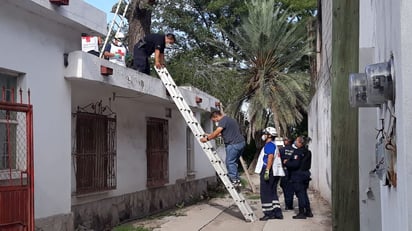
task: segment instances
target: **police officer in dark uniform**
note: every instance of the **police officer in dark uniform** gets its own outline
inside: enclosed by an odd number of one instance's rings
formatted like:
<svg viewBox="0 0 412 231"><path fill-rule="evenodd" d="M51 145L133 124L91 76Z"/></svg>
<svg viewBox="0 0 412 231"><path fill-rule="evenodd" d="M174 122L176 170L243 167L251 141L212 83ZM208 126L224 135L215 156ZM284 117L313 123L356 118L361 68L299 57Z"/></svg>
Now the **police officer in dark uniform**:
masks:
<svg viewBox="0 0 412 231"><path fill-rule="evenodd" d="M287 167L283 163L291 158L294 151L294 149L292 146L293 141L289 138L285 138L284 140L284 144L285 146L279 149L280 154L285 174L286 175L281 178L280 185L281 189L282 188L284 196L285 206L285 210L293 210L293 198L294 194L293 192L293 188L291 184L287 185L290 180L290 175L288 172Z"/></svg>
<svg viewBox="0 0 412 231"><path fill-rule="evenodd" d="M311 162L312 154L310 150L308 149L308 145L310 141L310 137L305 137L304 140L303 152L303 156L300 169L303 173L303 177L304 181L303 182L305 191L304 192L304 198L306 206L305 209L305 216L308 217L313 217L313 214L310 207L310 203L307 191L309 186L309 183L311 179L311 175L310 171L311 167Z"/></svg>
<svg viewBox="0 0 412 231"><path fill-rule="evenodd" d="M133 57L134 55L133 65L133 69L137 70L141 72L150 75L150 67L148 59L155 52L155 64L156 68L163 68L165 63L164 58L164 50L167 44L174 44L176 41L174 34L170 33L166 35L160 34L151 34L147 35L137 43L135 43Z"/></svg>
<svg viewBox="0 0 412 231"><path fill-rule="evenodd" d="M301 136L296 138L294 145L296 148L293 153L291 158L284 161L290 175L290 179L288 183L292 185L294 193L295 193L298 199L299 213L291 218L295 219L306 219L305 210L308 207L305 192L306 192L305 187L305 183L307 179L306 173L301 169L305 165L304 158L305 154L304 149L304 140Z"/></svg>

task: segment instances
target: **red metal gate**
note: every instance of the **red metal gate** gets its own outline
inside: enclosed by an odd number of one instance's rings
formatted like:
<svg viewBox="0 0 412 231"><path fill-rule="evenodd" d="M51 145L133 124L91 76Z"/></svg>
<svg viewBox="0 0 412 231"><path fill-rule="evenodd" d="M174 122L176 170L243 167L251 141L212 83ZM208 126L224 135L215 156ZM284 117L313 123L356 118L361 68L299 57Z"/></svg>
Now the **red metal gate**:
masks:
<svg viewBox="0 0 412 231"><path fill-rule="evenodd" d="M3 86L0 104L0 231L34 231L34 201L33 184L34 180L33 171L33 135L32 106L30 103L30 94L28 91L27 98L28 103L23 103L23 97L22 90L19 91L17 98L14 89L5 89Z"/></svg>

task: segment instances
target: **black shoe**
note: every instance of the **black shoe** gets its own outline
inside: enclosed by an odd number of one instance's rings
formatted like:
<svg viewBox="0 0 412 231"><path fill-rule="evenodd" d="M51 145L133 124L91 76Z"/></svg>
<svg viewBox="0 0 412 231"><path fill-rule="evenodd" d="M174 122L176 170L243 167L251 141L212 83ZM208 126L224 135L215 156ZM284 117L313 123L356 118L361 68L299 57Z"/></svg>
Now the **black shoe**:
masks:
<svg viewBox="0 0 412 231"><path fill-rule="evenodd" d="M306 219L306 217L304 213L298 213L297 215L292 217L294 219Z"/></svg>
<svg viewBox="0 0 412 231"><path fill-rule="evenodd" d="M258 220L262 221L266 221L270 219L275 219L275 217L273 216L265 215Z"/></svg>
<svg viewBox="0 0 412 231"><path fill-rule="evenodd" d="M273 217L276 219L283 219L283 215L279 215L277 216Z"/></svg>
<svg viewBox="0 0 412 231"><path fill-rule="evenodd" d="M284 210L294 210L293 206L286 206Z"/></svg>
<svg viewBox="0 0 412 231"><path fill-rule="evenodd" d="M305 213L305 209L303 208L299 208L299 213L295 216L291 217L294 219L306 219Z"/></svg>
<svg viewBox="0 0 412 231"><path fill-rule="evenodd" d="M304 215L307 217L308 217L312 218L313 216L313 214L310 208L306 208L308 209L305 209L305 211Z"/></svg>

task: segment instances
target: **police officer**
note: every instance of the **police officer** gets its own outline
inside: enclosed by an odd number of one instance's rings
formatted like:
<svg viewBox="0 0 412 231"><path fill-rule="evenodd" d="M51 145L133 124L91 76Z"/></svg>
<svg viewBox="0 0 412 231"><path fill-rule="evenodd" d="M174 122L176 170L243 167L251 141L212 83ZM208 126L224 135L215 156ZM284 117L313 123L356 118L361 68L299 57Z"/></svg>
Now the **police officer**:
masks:
<svg viewBox="0 0 412 231"><path fill-rule="evenodd" d="M304 140L301 136L296 138L294 145L296 148L293 153L291 158L284 161L284 163L287 167L288 171L290 175L290 181L287 183L292 185L294 193L295 193L298 199L299 213L291 218L296 219L306 219L305 210L307 207L305 192L305 183L303 183L307 181L304 171L301 170L304 156L305 155L304 150Z"/></svg>
<svg viewBox="0 0 412 231"><path fill-rule="evenodd" d="M260 220L265 221L269 219L283 219L283 215L281 209L277 194L277 185L280 179L280 176L274 176L273 171L273 164L275 156L279 154L276 146L273 139L277 136L277 132L275 128L271 127L266 127L263 132L262 139L265 143L265 144L260 153L256 167L255 172L260 174L260 192L262 208L264 215Z"/></svg>
<svg viewBox="0 0 412 231"><path fill-rule="evenodd" d="M304 198L306 206L305 209L305 216L308 217L313 217L313 214L310 207L310 203L307 191L309 186L309 182L311 179L311 175L310 171L311 165L311 160L312 154L310 150L308 149L308 145L310 141L310 137L305 137L304 140L303 152L303 156L300 169L302 171L304 182L303 180L304 188Z"/></svg>
<svg viewBox="0 0 412 231"><path fill-rule="evenodd" d="M135 43L133 57L134 55L133 66L134 69L146 74L150 75L150 68L148 58L155 52L155 64L156 68L160 68L164 67L165 63L164 54L164 50L167 44L174 44L176 41L175 35L170 33L166 35L162 34L151 34L147 35L136 44Z"/></svg>
<svg viewBox="0 0 412 231"><path fill-rule="evenodd" d="M284 138L284 144L285 146L279 149L280 154L285 174L285 176L281 177L280 184L280 188L281 186L284 196L285 206L285 210L293 210L293 196L294 194L292 185L287 183L290 181L290 174L288 174L288 172L287 168L284 163L286 159L287 160L291 158L295 148L292 147L293 140L292 140L288 138Z"/></svg>

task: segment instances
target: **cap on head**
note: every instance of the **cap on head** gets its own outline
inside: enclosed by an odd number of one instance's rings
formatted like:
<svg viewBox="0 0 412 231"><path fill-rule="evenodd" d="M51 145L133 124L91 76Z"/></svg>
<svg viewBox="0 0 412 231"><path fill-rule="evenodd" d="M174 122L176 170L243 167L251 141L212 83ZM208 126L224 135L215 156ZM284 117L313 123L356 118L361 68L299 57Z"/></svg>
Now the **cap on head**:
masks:
<svg viewBox="0 0 412 231"><path fill-rule="evenodd" d="M117 39L121 39L125 38L125 36L122 32L118 32L115 34L115 38Z"/></svg>
<svg viewBox="0 0 412 231"><path fill-rule="evenodd" d="M268 127L266 128L262 131L266 134L270 134L272 136L277 136L278 134L277 135L277 130L273 127Z"/></svg>

